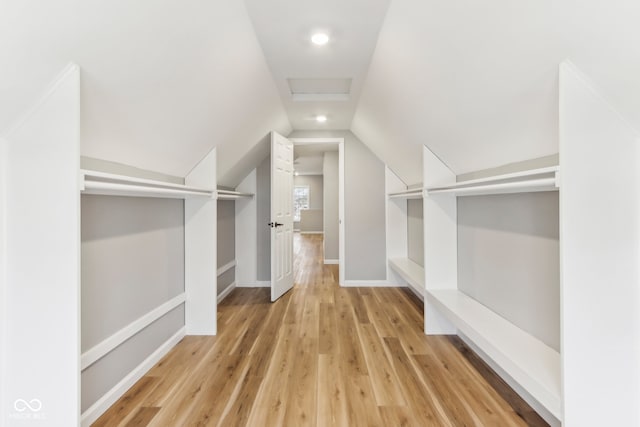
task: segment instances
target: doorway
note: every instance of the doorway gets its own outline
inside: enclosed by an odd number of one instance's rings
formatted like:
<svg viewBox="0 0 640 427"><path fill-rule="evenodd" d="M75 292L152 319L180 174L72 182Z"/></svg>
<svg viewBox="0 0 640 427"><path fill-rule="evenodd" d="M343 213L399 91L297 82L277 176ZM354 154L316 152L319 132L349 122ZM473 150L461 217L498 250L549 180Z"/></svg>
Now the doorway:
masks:
<svg viewBox="0 0 640 427"><path fill-rule="evenodd" d="M319 262L323 264L336 265L338 270L338 281L341 286L344 281L344 138L290 138L294 145L294 190L292 196L294 200L294 250L295 256L294 275L306 262ZM309 248L316 248L310 252Z"/></svg>

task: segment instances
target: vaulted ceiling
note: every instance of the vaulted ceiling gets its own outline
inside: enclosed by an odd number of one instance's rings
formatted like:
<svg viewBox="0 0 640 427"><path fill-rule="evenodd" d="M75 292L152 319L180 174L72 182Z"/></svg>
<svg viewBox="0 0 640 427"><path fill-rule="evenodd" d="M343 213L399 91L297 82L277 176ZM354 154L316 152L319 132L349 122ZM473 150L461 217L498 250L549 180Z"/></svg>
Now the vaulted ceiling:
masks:
<svg viewBox="0 0 640 427"><path fill-rule="evenodd" d="M0 5L0 135L32 105L55 75L71 60L82 67L82 154L183 177L211 148L218 147L220 183L232 186L268 151L266 135L271 129L286 134L292 129L350 129L408 184L421 182L421 146L426 144L458 174L549 154L558 151L558 63L568 57L601 87L603 93L636 128L640 129L640 8L638 0L541 0L533 2L453 0L328 0L316 3L306 0L196 0L185 2L174 0L105 1L93 0L1 0ZM308 41L314 30L326 30L332 40L319 49ZM313 92L344 91L340 101ZM328 116L322 125L310 119L319 114Z"/></svg>
<svg viewBox="0 0 640 427"><path fill-rule="evenodd" d="M376 45L378 35L390 0L325 0L321 1L297 0L244 0L279 93L294 129L349 129L368 67ZM331 38L326 45L316 46L310 41L314 32L323 32ZM315 117L319 115L326 115L327 123L317 123Z"/></svg>

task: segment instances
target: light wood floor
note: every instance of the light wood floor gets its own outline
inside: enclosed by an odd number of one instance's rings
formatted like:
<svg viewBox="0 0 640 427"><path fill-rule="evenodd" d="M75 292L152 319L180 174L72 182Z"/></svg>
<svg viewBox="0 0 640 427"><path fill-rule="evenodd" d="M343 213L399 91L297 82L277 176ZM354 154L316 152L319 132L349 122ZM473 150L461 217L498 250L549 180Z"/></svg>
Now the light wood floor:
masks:
<svg viewBox="0 0 640 427"><path fill-rule="evenodd" d="M394 426L545 426L545 422L457 339L423 335L422 303L407 290L398 288L340 288L337 284L337 267L322 265L322 235L296 235L296 284L293 290L272 305L267 288L237 288L219 306L218 336L214 337L187 336L98 420L95 426Z"/></svg>

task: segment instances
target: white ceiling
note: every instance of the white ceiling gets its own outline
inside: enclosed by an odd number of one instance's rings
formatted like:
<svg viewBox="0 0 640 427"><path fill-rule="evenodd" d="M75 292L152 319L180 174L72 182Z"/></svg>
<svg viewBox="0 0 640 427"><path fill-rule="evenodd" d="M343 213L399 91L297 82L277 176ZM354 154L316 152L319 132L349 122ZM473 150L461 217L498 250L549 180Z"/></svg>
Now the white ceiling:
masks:
<svg viewBox="0 0 640 427"><path fill-rule="evenodd" d="M598 84L612 103L636 128L640 128L640 2L635 0L542 0L527 2L458 0L446 1L424 0L394 0L389 8L351 129L364 142L408 184L422 182L421 147L426 144L457 174L558 153L558 64L568 57Z"/></svg>
<svg viewBox="0 0 640 427"><path fill-rule="evenodd" d="M558 63L568 57L600 86L603 93L637 130L640 123L640 0L541 0L521 3L508 0L328 0L316 3L305 0L140 0L133 2L125 0L0 0L0 135L31 107L47 85L72 60L82 68L82 154L182 177L210 150L217 146L219 183L233 187L269 152L268 131L275 130L286 135L293 129L350 129L408 184L422 182L421 147L426 144L458 174L558 152ZM287 79L352 79L350 101L293 102ZM333 36L328 46L317 48L308 41L314 29L324 29ZM297 81L301 93L309 87L347 87L343 82ZM318 114L326 114L330 121L320 125L309 119Z"/></svg>
<svg viewBox="0 0 640 427"><path fill-rule="evenodd" d="M177 0L112 0L0 0L0 134L30 108L45 88L69 61L78 62L82 71L82 154L173 175L184 176L214 147L218 147L218 174L222 183L233 184L250 164L244 158L248 153L256 158L262 156L266 146L263 138L271 129L287 134L291 128L243 3L239 0L196 0L185 2Z"/></svg>
<svg viewBox="0 0 640 427"><path fill-rule="evenodd" d="M338 151L338 144L305 144L303 145L294 145L294 170L300 175L322 175L323 173L324 152Z"/></svg>
<svg viewBox="0 0 640 427"><path fill-rule="evenodd" d="M327 0L319 1L297 0L244 0L291 124L294 129L349 129L361 89L385 14L390 0ZM350 100L346 101L293 101L287 79L352 79ZM310 42L310 36L316 29L330 33L331 40L327 46L317 47ZM329 120L324 124L317 124L313 118L317 115L326 115Z"/></svg>

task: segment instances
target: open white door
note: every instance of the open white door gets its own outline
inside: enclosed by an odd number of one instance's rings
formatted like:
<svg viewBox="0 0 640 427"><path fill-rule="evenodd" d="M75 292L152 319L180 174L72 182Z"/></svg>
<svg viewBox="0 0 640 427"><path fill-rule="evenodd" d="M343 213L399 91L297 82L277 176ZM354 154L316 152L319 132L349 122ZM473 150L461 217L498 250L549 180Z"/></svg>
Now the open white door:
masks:
<svg viewBox="0 0 640 427"><path fill-rule="evenodd" d="M275 301L293 287L293 171L293 143L276 132L271 132L271 221L269 225L271 229L271 300Z"/></svg>

